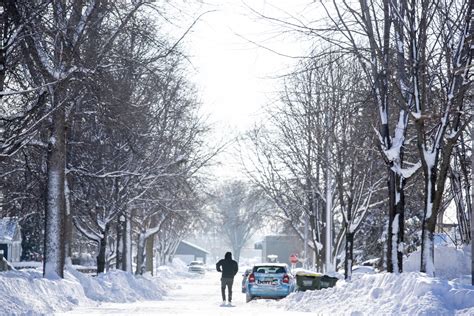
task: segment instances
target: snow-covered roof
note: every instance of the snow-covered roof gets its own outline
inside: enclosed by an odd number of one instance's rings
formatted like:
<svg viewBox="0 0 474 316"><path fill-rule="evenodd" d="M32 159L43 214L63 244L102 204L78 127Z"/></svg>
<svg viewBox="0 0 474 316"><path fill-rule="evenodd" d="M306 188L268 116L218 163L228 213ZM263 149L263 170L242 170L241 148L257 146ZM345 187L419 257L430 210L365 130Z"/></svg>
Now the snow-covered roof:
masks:
<svg viewBox="0 0 474 316"><path fill-rule="evenodd" d="M184 240L181 241L181 242L188 245L189 246L201 251L207 253L205 254L209 254L210 253L206 250L196 245Z"/></svg>
<svg viewBox="0 0 474 316"><path fill-rule="evenodd" d="M7 241L15 241L15 236L16 236L19 229L18 220L15 218L6 217L4 218L0 218L0 240Z"/></svg>

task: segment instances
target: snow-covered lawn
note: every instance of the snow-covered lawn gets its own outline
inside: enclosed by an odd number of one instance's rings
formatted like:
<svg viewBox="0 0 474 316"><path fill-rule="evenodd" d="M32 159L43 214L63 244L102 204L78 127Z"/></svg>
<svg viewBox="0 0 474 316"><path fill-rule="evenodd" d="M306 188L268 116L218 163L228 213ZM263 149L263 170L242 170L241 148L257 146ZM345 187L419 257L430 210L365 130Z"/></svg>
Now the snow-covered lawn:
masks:
<svg viewBox="0 0 474 316"><path fill-rule="evenodd" d="M352 282L338 281L336 287L323 290L294 293L282 300L256 300L245 304L245 295L240 292L241 274L237 275L234 285L233 306L221 306L219 279L220 275L216 272L207 272L204 276L188 273L185 266L178 263L173 266L160 268L157 276L138 277L119 271L114 271L95 277L87 276L68 267L65 280L49 280L41 277L41 272L36 270L0 272L0 303L2 307L0 314L11 315L52 315L163 315L224 316L229 315L258 316L332 315L474 315L474 287L465 283L466 279L459 278L451 280L439 278L430 278L418 272L407 272L399 275L386 273L364 274L355 275Z"/></svg>

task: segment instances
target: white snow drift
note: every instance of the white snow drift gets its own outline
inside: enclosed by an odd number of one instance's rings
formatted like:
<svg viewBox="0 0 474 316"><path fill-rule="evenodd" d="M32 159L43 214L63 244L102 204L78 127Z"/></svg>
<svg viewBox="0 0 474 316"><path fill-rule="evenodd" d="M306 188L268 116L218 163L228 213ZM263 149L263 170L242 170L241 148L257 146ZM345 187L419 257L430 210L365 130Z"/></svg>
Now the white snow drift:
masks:
<svg viewBox="0 0 474 316"><path fill-rule="evenodd" d="M470 245L460 249L447 246L436 246L435 251L435 272L438 278L432 278L418 272L420 263L420 255L419 251L412 253L404 262L405 273L400 274L380 273L376 274L368 273L354 275L353 282L338 281L336 287L324 290L295 293L278 304L287 310L310 311L325 315L333 314L370 315L450 315L457 314L474 315L474 286L470 286Z"/></svg>
<svg viewBox="0 0 474 316"><path fill-rule="evenodd" d="M95 305L101 302L133 302L139 300L160 300L165 293L165 279L158 277L136 277L131 274L120 271L114 271L94 277L84 274L68 267L64 279L51 280L42 277L42 272L37 270L15 271L0 273L0 305L2 309L1 313L7 315L21 315L25 314L32 315L49 314L59 311L65 311L81 305Z"/></svg>
<svg viewBox="0 0 474 316"><path fill-rule="evenodd" d="M376 273L371 269L359 269L352 282L338 281L336 287L322 290L293 293L288 297L279 301L267 300L257 300L245 305L243 294L239 294L240 274L234 284L237 305L233 308L223 310L218 304L220 300L218 274L210 271L205 277L187 273L185 265L178 260L172 266L160 267L157 276L136 276L120 271L112 271L95 277L87 276L68 267L63 280L52 280L43 278L40 270L14 271L0 273L0 298L1 314L12 315L28 315L49 314L80 308L77 310L96 310L84 307L99 305L101 303L123 303L140 302L140 304L114 304L114 310L120 310L122 305L125 311L179 311L183 300L187 302L184 311L191 311L190 315L273 315L295 315L305 311L321 315L474 315L474 286L469 285L468 252L447 247L438 247L435 264L438 277L432 278L418 272L407 272L400 274ZM416 253L406 261L406 270L415 269L418 261ZM181 284L181 288L177 288L176 284Z"/></svg>
<svg viewBox="0 0 474 316"><path fill-rule="evenodd" d="M285 300L280 301L283 308L290 310L317 312L324 315L421 315L451 315L456 313L470 315L474 315L474 287L436 278L432 278L416 272L397 274L388 273L366 274L351 282L338 281L336 287L317 291L298 292L291 295Z"/></svg>

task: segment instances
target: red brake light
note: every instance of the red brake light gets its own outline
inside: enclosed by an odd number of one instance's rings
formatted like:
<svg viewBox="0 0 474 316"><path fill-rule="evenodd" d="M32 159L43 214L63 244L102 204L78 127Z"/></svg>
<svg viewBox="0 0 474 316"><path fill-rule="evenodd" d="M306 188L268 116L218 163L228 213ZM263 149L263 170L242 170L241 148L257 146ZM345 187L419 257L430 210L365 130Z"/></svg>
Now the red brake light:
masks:
<svg viewBox="0 0 474 316"><path fill-rule="evenodd" d="M251 273L248 278L249 283L254 283L255 281L255 277L253 273Z"/></svg>
<svg viewBox="0 0 474 316"><path fill-rule="evenodd" d="M289 283L289 277L286 273L283 277L283 281L281 282L285 283Z"/></svg>

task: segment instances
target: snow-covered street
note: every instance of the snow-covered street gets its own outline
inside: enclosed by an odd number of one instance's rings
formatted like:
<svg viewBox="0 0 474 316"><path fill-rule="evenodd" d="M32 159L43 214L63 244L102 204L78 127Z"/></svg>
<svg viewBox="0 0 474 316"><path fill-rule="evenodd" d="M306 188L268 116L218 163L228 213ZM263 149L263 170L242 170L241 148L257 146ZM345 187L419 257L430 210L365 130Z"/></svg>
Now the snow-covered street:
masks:
<svg viewBox="0 0 474 316"><path fill-rule="evenodd" d="M287 316L298 315L308 315L308 313L286 311L275 307L275 301L271 300L259 300L248 303L245 302L245 294L241 293L240 288L241 277L239 273L236 277L233 288L234 292L234 296L232 306L221 306L219 274L215 272L209 272L204 276L200 276L193 278L180 278L176 279L176 289L171 290L169 294L161 301L144 301L124 304L114 303L104 303L96 307L80 307L66 313L61 313L56 315L177 315L181 316L188 315L218 316L233 315L257 316L269 315L276 316L283 315Z"/></svg>

